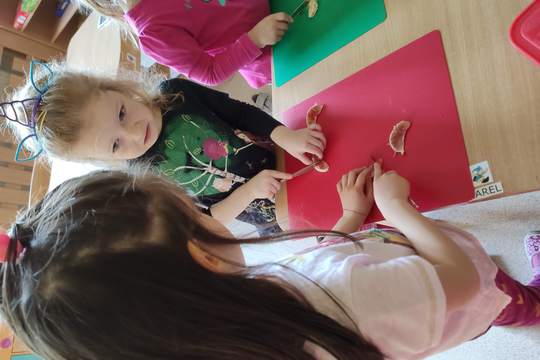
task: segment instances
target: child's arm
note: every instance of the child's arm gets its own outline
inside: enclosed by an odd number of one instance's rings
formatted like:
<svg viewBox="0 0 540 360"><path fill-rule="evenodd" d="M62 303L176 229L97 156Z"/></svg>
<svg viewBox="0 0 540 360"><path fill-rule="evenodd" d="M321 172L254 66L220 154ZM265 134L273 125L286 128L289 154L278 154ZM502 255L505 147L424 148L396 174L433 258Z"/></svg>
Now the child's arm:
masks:
<svg viewBox="0 0 540 360"><path fill-rule="evenodd" d="M351 233L357 231L369 214L373 205L373 188L371 179L369 178L372 171L372 166L352 170L342 176L337 185L337 190L341 201L343 212L342 216L332 230L346 233Z"/></svg>
<svg viewBox="0 0 540 360"><path fill-rule="evenodd" d="M475 267L471 260L456 243L448 237L430 220L421 215L409 204L408 199L410 190L408 181L393 171L383 173L379 163L374 163L374 198L383 215L406 236L419 255L434 265L445 292L449 309L457 307L467 302L478 290L479 278Z"/></svg>
<svg viewBox="0 0 540 360"><path fill-rule="evenodd" d="M267 113L252 105L230 98L228 94L201 85L185 79L175 78L164 82L162 86L163 90L168 93L183 93L186 103L195 102L206 108L212 112L220 119L232 128L247 131L255 135L269 138L273 130L278 127L283 125Z"/></svg>
<svg viewBox="0 0 540 360"><path fill-rule="evenodd" d="M159 63L170 67L191 79L200 83L211 86L219 85L233 75L242 67L251 63L264 53L253 43L248 34L244 34L222 52L213 56L208 54L193 37L193 36L183 29L179 30L175 27L162 26L158 28L147 28L139 37L142 51Z"/></svg>
<svg viewBox="0 0 540 360"><path fill-rule="evenodd" d="M307 165L312 162L305 154L307 153L322 158L326 143L326 139L319 124L315 124L308 129L292 130L284 126L270 115L252 105L230 98L227 94L207 88L186 80L177 79L166 82L168 87L179 92L183 92L187 101L199 101L232 128L247 131L256 135L270 139L290 154Z"/></svg>
<svg viewBox="0 0 540 360"><path fill-rule="evenodd" d="M188 30L171 26L147 26L139 36L140 43L143 51L159 63L169 66L193 80L208 85L217 85L228 79L242 67L255 61L262 53L261 49L267 45L272 45L281 39L287 30L289 24L293 19L285 13L277 13L268 16L259 22L249 33L245 33L233 43L225 47L223 52L213 55L207 53Z"/></svg>
<svg viewBox="0 0 540 360"><path fill-rule="evenodd" d="M265 198L273 198L280 188L281 184L280 180L285 179L291 179L293 175L273 170L263 170L246 183L235 190L228 197L212 206L210 210L212 217L219 221L226 226L229 223L248 207L249 204L256 199Z"/></svg>

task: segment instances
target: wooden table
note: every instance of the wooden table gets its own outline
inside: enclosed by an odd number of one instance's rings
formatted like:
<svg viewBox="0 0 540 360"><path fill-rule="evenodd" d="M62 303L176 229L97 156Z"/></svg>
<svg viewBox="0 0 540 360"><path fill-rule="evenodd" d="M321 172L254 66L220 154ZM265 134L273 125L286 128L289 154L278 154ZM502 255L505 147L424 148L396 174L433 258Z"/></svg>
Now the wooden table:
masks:
<svg viewBox="0 0 540 360"><path fill-rule="evenodd" d="M540 189L540 69L513 47L509 40L509 29L515 17L529 4L529 0L385 0L388 18L378 26L282 86L273 88L273 104L275 117L280 119L285 110L349 76L437 28L441 31L458 108L469 161L471 165L487 159L496 182L500 181L505 189L501 197ZM278 219L287 219L286 189L282 189L276 200ZM284 169L282 156L278 156L278 165Z"/></svg>

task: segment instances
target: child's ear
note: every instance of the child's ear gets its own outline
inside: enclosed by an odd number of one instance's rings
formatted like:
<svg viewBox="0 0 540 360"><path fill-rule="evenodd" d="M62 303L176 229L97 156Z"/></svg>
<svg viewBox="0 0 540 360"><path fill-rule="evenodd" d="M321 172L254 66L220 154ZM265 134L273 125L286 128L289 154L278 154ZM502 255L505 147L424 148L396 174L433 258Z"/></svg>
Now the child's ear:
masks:
<svg viewBox="0 0 540 360"><path fill-rule="evenodd" d="M198 246L194 241L188 241L187 247L190 254L195 261L202 266L208 270L214 272L222 272L222 261Z"/></svg>

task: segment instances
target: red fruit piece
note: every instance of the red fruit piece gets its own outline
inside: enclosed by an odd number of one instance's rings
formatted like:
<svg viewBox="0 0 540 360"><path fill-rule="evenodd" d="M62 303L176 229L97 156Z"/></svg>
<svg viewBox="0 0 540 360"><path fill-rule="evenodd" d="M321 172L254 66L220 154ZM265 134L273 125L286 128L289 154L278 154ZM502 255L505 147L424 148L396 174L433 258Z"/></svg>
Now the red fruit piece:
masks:
<svg viewBox="0 0 540 360"><path fill-rule="evenodd" d="M319 172L328 172L329 170L329 165L326 161L322 160L315 166L315 170Z"/></svg>
<svg viewBox="0 0 540 360"><path fill-rule="evenodd" d="M410 121L402 120L394 126L390 134L389 139L389 145L395 153L399 153L402 156L405 152L405 137L408 130L411 124Z"/></svg>
<svg viewBox="0 0 540 360"><path fill-rule="evenodd" d="M308 16L309 18L313 18L316 14L318 10L318 1L316 0L309 0L308 5Z"/></svg>
<svg viewBox="0 0 540 360"><path fill-rule="evenodd" d="M317 122L319 116L324 108L324 104L315 104L309 108L306 114L306 123L307 127ZM319 172L326 172L329 170L329 166L327 162L323 160L318 163L315 167L315 170ZM318 160L317 156L311 155L311 158L314 162Z"/></svg>
<svg viewBox="0 0 540 360"><path fill-rule="evenodd" d="M324 107L324 104L320 105L321 104L315 104L309 108L306 114L306 124L308 128L311 124L312 124L316 123L318 118Z"/></svg>

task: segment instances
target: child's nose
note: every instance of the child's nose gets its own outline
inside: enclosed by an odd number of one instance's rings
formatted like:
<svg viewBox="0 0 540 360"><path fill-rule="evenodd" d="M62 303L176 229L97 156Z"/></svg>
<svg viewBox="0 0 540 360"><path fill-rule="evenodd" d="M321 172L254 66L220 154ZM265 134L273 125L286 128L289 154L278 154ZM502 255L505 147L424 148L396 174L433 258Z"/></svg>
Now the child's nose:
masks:
<svg viewBox="0 0 540 360"><path fill-rule="evenodd" d="M143 122L139 121L135 121L130 124L130 125L127 130L127 134L131 141L135 142L139 142L144 140L145 134L145 128Z"/></svg>

